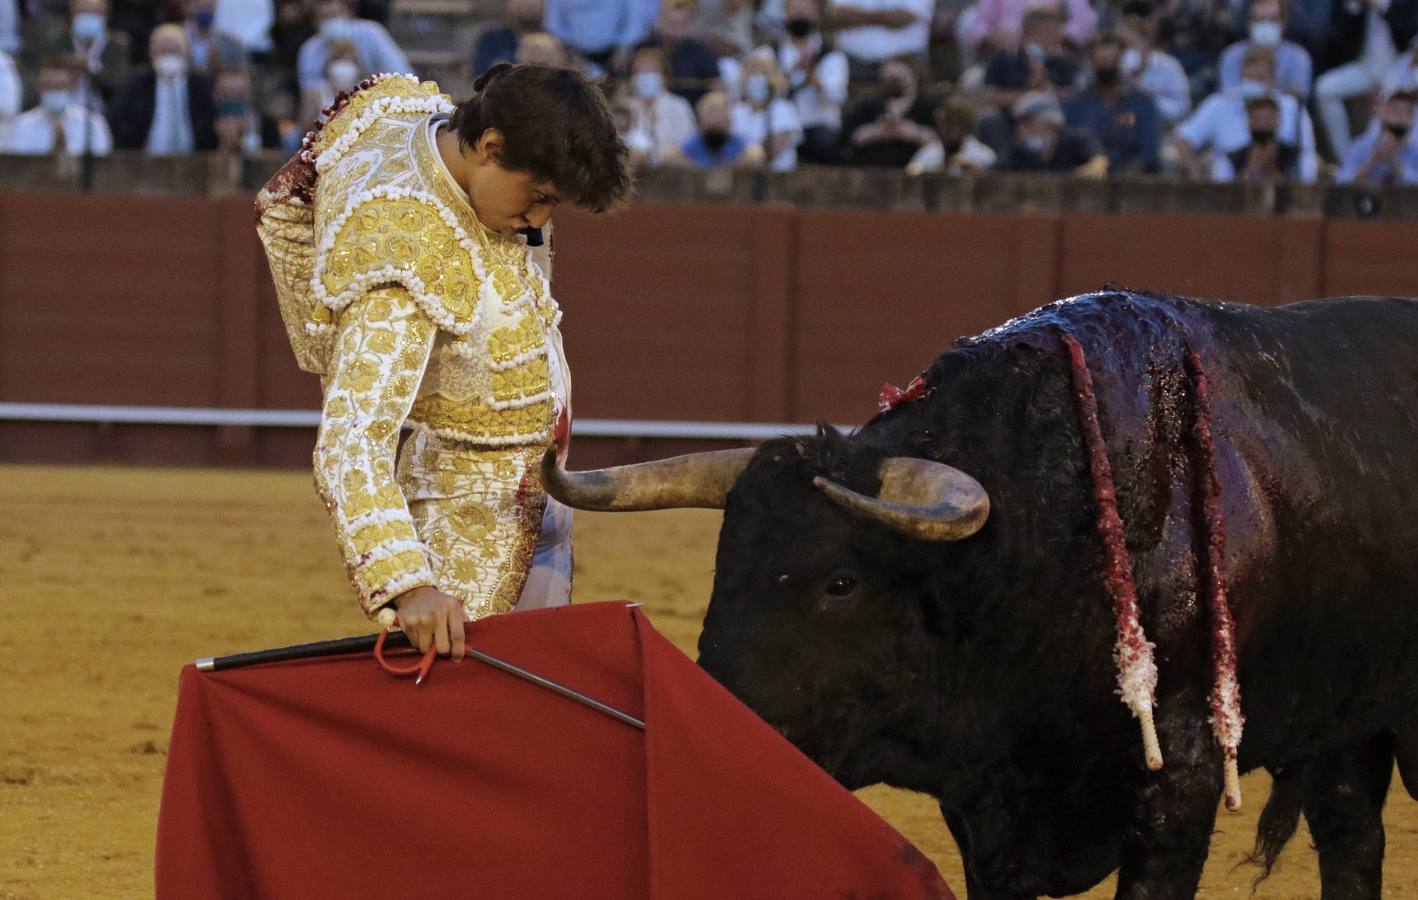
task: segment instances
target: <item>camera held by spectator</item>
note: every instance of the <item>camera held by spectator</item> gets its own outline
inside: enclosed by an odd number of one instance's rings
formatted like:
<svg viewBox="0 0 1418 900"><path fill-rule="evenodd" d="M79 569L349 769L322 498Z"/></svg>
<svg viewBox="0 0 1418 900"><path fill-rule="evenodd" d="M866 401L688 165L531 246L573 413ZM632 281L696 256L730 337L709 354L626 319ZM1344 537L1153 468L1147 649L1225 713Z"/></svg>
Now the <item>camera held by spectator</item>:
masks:
<svg viewBox="0 0 1418 900"><path fill-rule="evenodd" d="M913 57L899 57L888 61L881 68L882 81L879 95L862 100L844 122L843 131L847 144L843 151L845 160L853 165L904 169L921 148L936 139L932 116L933 102L919 94L919 72Z"/></svg>

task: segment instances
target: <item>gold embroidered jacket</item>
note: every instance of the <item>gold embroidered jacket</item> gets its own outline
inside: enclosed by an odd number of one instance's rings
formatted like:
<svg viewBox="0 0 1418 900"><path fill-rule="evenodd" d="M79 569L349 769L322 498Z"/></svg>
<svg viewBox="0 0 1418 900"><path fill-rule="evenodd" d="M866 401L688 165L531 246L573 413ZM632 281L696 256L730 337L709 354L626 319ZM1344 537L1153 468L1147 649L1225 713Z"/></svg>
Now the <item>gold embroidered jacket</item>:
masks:
<svg viewBox="0 0 1418 900"><path fill-rule="evenodd" d="M507 611L516 605L535 545L545 502L536 467L570 391L557 327L560 316L545 276L522 239L505 237L484 227L443 167L430 133L430 116L453 108L435 85L405 76L385 76L355 93L309 141L305 157L314 164L313 250L305 266L279 263L263 230L288 328L299 359L321 373L326 395L314 459L317 487L330 510L350 579L366 612L372 616L401 592L427 584L461 597L470 616ZM395 466L401 424L407 420L416 429Z"/></svg>

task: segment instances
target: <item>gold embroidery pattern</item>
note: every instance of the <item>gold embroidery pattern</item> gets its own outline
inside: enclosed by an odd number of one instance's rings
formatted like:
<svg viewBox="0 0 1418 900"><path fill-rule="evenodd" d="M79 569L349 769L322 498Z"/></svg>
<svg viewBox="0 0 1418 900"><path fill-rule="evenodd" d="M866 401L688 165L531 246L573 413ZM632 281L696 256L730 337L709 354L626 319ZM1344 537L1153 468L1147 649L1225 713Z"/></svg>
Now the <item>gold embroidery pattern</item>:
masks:
<svg viewBox="0 0 1418 900"><path fill-rule="evenodd" d="M372 616L392 597L415 586L436 583L424 551L406 547L418 536L406 502L393 477L399 426L406 416L431 349L437 328L403 288L383 288L366 294L342 312L340 337L327 386L321 426L314 457L317 487L334 521L338 542L351 582L365 611Z"/></svg>
<svg viewBox="0 0 1418 900"><path fill-rule="evenodd" d="M510 611L519 600L540 531L545 502L535 470L540 460L541 446L496 450L476 449L420 431L412 436L400 461L399 484L409 498L409 508L419 534L424 536L438 589L463 599L466 613L473 618Z"/></svg>
<svg viewBox="0 0 1418 900"><path fill-rule="evenodd" d="M510 439L520 439L523 443L541 442L552 426L552 405L550 400L539 401L527 406L499 410L472 401L458 402L439 395L420 396L408 418L437 430L456 435L469 442L477 443L487 438L494 438L503 443Z"/></svg>
<svg viewBox="0 0 1418 900"><path fill-rule="evenodd" d="M449 99L442 96L435 82L419 82L411 77L400 75L382 77L377 83L353 93L343 108L320 129L312 149L317 156L339 140L352 125L376 102L388 98L398 99L423 97Z"/></svg>
<svg viewBox="0 0 1418 900"><path fill-rule="evenodd" d="M521 318L515 327L505 327L494 329L489 337L488 346L489 354L495 363L506 364L515 358L542 347L545 339L542 329L542 324L535 315L528 313Z"/></svg>
<svg viewBox="0 0 1418 900"><path fill-rule="evenodd" d="M532 360L525 366L493 374L493 399L503 403L547 392L550 387L549 365L546 357Z"/></svg>
<svg viewBox="0 0 1418 900"><path fill-rule="evenodd" d="M364 203L349 216L338 232L322 273L322 280L328 295L335 296L350 288L357 277L391 267L416 274L428 292L434 295L455 320L464 321L474 316L474 278L471 262L456 233L442 218L436 206L413 198L392 199L382 198Z"/></svg>

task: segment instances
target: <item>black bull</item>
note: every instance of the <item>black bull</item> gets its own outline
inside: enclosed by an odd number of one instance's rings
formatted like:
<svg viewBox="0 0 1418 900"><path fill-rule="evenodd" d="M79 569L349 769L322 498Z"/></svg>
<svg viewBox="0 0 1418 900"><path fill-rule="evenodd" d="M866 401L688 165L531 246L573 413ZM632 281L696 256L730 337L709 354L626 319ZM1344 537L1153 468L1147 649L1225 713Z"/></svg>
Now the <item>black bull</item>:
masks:
<svg viewBox="0 0 1418 900"><path fill-rule="evenodd" d="M1078 893L1119 869L1118 897L1193 896L1206 858L1221 789L1222 758L1208 720L1212 667L1186 353L1195 349L1207 371L1243 712L1242 771L1264 766L1276 779L1257 842L1262 861L1272 863L1304 812L1320 857L1324 897L1378 897L1384 842L1381 814L1396 754L1408 784L1418 786L1406 731L1418 696L1418 301L1370 298L1311 302L1273 309L1108 292L1057 303L958 345L926 370L924 397L897 406L847 437L825 429L815 438L773 440L760 446L727 493L713 592L700 643L700 664L849 788L883 782L936 796L964 858L972 898ZM1146 633L1157 646L1156 720L1165 766L1147 769L1136 724L1116 695L1113 612L1102 582L1104 555L1063 333L1074 335L1088 354ZM874 496L882 459L906 456L942 461L974 477L989 495L989 519L963 541L924 542L832 502L814 477Z"/></svg>

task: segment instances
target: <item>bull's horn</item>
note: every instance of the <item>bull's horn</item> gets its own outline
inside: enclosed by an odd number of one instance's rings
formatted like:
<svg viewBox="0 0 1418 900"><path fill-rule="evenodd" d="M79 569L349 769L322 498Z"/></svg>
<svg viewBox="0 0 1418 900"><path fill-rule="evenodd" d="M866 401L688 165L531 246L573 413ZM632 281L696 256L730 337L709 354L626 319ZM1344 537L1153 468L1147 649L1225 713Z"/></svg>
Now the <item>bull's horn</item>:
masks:
<svg viewBox="0 0 1418 900"><path fill-rule="evenodd" d="M547 494L573 508L596 511L627 511L693 507L723 509L728 492L754 453L754 449L736 449L697 453L634 465L572 473L559 466L554 448L548 448L542 462L542 477Z"/></svg>
<svg viewBox="0 0 1418 900"><path fill-rule="evenodd" d="M989 498L982 486L969 475L945 464L917 458L894 457L883 460L878 470L882 485L878 497L863 495L822 477L815 478L813 483L835 502L846 508L878 521L902 533L929 541L956 541L970 536L982 527L989 511Z"/></svg>

